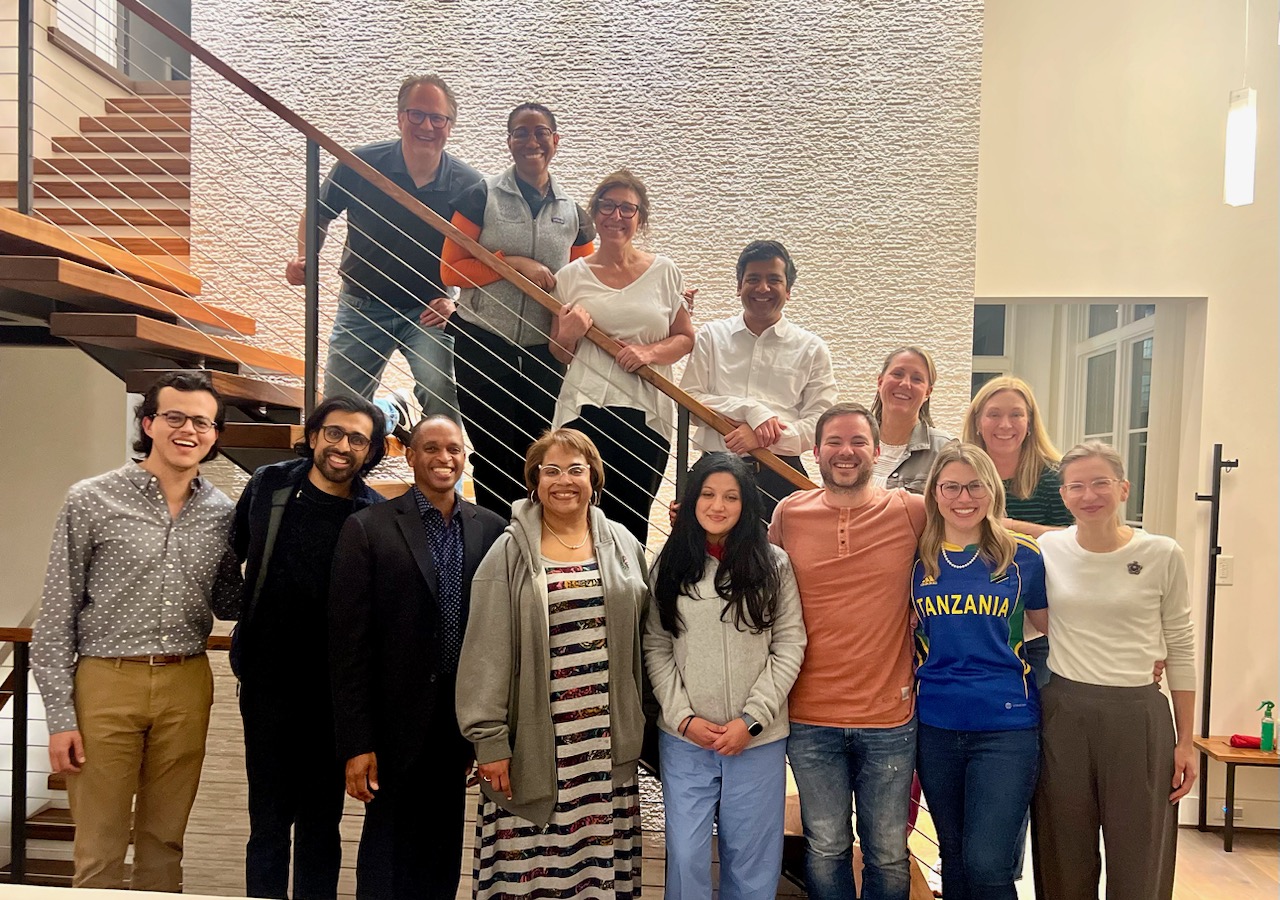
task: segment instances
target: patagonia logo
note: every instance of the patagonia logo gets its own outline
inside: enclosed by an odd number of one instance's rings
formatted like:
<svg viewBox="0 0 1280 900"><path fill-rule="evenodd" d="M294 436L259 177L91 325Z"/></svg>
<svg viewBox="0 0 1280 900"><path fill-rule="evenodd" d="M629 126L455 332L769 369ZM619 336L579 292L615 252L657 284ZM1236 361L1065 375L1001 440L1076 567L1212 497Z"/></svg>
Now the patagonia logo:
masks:
<svg viewBox="0 0 1280 900"><path fill-rule="evenodd" d="M552 216L551 221L556 224L564 224L566 220L562 217Z"/></svg>

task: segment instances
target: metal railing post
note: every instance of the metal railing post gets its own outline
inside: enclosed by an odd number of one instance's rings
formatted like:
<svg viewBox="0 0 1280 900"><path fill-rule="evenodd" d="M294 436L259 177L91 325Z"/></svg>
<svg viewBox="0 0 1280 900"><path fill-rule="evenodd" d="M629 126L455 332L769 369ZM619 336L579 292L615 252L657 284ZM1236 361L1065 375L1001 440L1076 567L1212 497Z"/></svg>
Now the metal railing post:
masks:
<svg viewBox="0 0 1280 900"><path fill-rule="evenodd" d="M34 30L33 12L34 0L18 0L17 13L17 71L18 75L17 96L18 133L17 138L18 169L17 180L17 211L27 216L34 213Z"/></svg>
<svg viewBox="0 0 1280 900"><path fill-rule="evenodd" d="M29 644L25 642L14 642L13 677L12 775L11 788L10 883L24 883L26 874L27 764Z"/></svg>
<svg viewBox="0 0 1280 900"><path fill-rule="evenodd" d="M314 410L318 386L319 275L319 258L320 240L318 220L319 184L320 175L319 160L319 144L308 138L306 154L305 257L305 284L304 413L308 418Z"/></svg>
<svg viewBox="0 0 1280 900"><path fill-rule="evenodd" d="M676 446L675 492L677 502L683 493L689 467L690 410L678 406Z"/></svg>

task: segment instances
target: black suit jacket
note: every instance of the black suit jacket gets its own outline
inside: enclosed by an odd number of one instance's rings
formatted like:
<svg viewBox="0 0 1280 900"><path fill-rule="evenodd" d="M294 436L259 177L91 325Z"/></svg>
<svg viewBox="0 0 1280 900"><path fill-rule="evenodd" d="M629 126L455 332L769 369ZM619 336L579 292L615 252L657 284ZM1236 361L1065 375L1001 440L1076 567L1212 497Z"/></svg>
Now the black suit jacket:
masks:
<svg viewBox="0 0 1280 900"><path fill-rule="evenodd" d="M411 491L398 498L363 510L349 517L342 529L334 557L329 607L331 673L338 754L342 761L369 752L377 752L379 768L404 769L414 764L430 747L429 726L438 704L455 705L451 690L446 697L439 690L440 613L436 569L427 535ZM471 581L482 558L507 524L502 518L461 499L464 553L463 592L463 625L469 610Z"/></svg>

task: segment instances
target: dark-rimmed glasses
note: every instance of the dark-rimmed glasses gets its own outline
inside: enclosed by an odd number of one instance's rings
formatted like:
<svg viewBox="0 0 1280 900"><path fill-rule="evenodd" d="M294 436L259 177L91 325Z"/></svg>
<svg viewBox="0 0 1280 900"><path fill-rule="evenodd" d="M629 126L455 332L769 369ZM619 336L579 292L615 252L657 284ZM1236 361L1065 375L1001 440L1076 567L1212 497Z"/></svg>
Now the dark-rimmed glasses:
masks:
<svg viewBox="0 0 1280 900"><path fill-rule="evenodd" d="M597 201L596 208L599 214L605 217L612 216L615 211L624 219L630 219L635 217L639 211L639 207L635 204L627 202L618 202L606 199Z"/></svg>
<svg viewBox="0 0 1280 900"><path fill-rule="evenodd" d="M189 419L196 433L206 433L211 429L216 427L216 423L209 418L199 415L189 415L179 411L158 412L153 418L163 419L169 427L176 430L182 428Z"/></svg>
<svg viewBox="0 0 1280 900"><path fill-rule="evenodd" d="M516 128L508 132L508 137L518 142L522 142L528 140L531 136L536 138L539 141L546 141L557 132L547 126L538 126L532 129L524 127Z"/></svg>
<svg viewBox="0 0 1280 900"><path fill-rule="evenodd" d="M326 442L333 444L339 444L345 437L352 450L360 451L369 447L371 443L370 437L358 432L348 432L337 426L323 426L320 431Z"/></svg>
<svg viewBox="0 0 1280 900"><path fill-rule="evenodd" d="M403 112L411 123L416 126L422 125L424 121L429 121L432 127L438 129L446 127L453 119L449 116L437 113L430 113L426 111L414 108L406 108Z"/></svg>
<svg viewBox="0 0 1280 900"><path fill-rule="evenodd" d="M980 481L976 480L965 484L950 481L937 483L937 490L945 499L952 500L957 499L963 491L973 500L981 500L989 494L986 486Z"/></svg>

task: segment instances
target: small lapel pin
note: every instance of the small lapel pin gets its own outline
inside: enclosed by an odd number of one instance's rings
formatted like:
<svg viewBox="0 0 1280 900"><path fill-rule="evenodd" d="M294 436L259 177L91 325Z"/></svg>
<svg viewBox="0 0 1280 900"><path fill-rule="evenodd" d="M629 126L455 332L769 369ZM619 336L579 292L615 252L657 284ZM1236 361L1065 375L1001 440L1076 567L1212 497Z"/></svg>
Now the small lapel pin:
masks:
<svg viewBox="0 0 1280 900"><path fill-rule="evenodd" d="M1132 561L1127 566L1127 571L1132 575L1138 575L1142 572L1142 567L1140 563L1136 561Z"/></svg>

